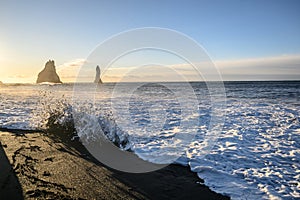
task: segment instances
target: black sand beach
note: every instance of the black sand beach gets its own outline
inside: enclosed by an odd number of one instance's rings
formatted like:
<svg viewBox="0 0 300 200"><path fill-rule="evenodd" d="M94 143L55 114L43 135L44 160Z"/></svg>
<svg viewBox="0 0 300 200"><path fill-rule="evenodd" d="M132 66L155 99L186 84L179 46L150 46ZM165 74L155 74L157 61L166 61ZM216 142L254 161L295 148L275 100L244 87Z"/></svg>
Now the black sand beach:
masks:
<svg viewBox="0 0 300 200"><path fill-rule="evenodd" d="M142 174L133 174L125 173L110 169L93 159L86 150L79 142L66 140L50 134L18 132L13 133L1 130L0 135L0 159L1 163L0 168L0 199L210 199L230 199L212 191L207 187L199 183L201 180L186 167L175 165L171 165L158 171Z"/></svg>

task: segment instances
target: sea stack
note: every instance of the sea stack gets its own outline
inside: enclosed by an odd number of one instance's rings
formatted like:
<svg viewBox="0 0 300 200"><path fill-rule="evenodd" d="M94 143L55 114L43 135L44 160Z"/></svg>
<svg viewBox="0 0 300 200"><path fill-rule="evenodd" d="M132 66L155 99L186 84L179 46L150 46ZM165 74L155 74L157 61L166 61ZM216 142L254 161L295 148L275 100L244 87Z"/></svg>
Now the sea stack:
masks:
<svg viewBox="0 0 300 200"><path fill-rule="evenodd" d="M56 71L55 65L53 60L48 60L50 61L46 62L45 67L38 75L38 77L36 83L48 82L55 83L62 83Z"/></svg>
<svg viewBox="0 0 300 200"><path fill-rule="evenodd" d="M100 68L97 64L96 70L96 74L95 78L94 83L100 84L103 83L100 77L101 73Z"/></svg>

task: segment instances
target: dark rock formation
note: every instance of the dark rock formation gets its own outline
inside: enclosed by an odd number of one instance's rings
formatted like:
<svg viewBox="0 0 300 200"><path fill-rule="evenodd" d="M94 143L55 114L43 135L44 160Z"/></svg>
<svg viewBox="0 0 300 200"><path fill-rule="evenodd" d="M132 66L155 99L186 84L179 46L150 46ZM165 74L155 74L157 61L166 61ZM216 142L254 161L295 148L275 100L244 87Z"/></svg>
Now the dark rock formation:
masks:
<svg viewBox="0 0 300 200"><path fill-rule="evenodd" d="M100 68L97 64L96 70L96 74L95 78L94 83L103 83L100 77L101 73Z"/></svg>
<svg viewBox="0 0 300 200"><path fill-rule="evenodd" d="M49 60L45 65L45 68L38 74L37 83L47 82L56 83L62 83L59 77L56 72L55 65L53 60Z"/></svg>

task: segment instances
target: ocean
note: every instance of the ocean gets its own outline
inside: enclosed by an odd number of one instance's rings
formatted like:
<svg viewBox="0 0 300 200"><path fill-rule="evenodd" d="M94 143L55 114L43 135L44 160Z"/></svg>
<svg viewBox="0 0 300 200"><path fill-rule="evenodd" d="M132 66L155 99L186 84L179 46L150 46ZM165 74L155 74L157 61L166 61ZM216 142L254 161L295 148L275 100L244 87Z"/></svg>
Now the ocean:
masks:
<svg viewBox="0 0 300 200"><path fill-rule="evenodd" d="M120 84L108 83L97 86L91 83L69 84L10 84L0 87L0 130L48 130L54 126L58 126L76 137L74 126L80 139L88 141L94 137L94 128L100 126L106 136L121 149L131 151L141 158L155 163L164 164L175 158L174 162L188 167L199 176L210 189L219 193L227 195L234 199L300 199L300 116L300 81L244 81L242 82L224 82L226 98L223 105L214 110L211 93L204 82L190 82L192 93L186 93L186 84L178 83L145 83L132 90L132 83L124 83ZM223 125L210 141L209 148L204 151L202 146L207 140L211 127L212 117L223 120L215 121Z"/></svg>

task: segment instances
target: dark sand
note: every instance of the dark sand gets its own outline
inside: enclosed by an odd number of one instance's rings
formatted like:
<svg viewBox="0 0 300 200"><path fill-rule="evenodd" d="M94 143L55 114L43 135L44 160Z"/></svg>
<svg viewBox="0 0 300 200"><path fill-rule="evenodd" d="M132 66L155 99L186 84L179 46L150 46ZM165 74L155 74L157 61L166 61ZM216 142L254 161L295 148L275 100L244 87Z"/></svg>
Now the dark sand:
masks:
<svg viewBox="0 0 300 200"><path fill-rule="evenodd" d="M200 179L186 167L175 165L171 165L163 169L154 172L141 174L135 174L125 173L110 169L104 166L92 157L80 143L59 138L50 134L38 133L30 133L22 134L22 132L13 133L7 132L0 132L0 200L11 199L207 199L211 200L216 199L230 199L209 190L206 186L199 184Z"/></svg>

